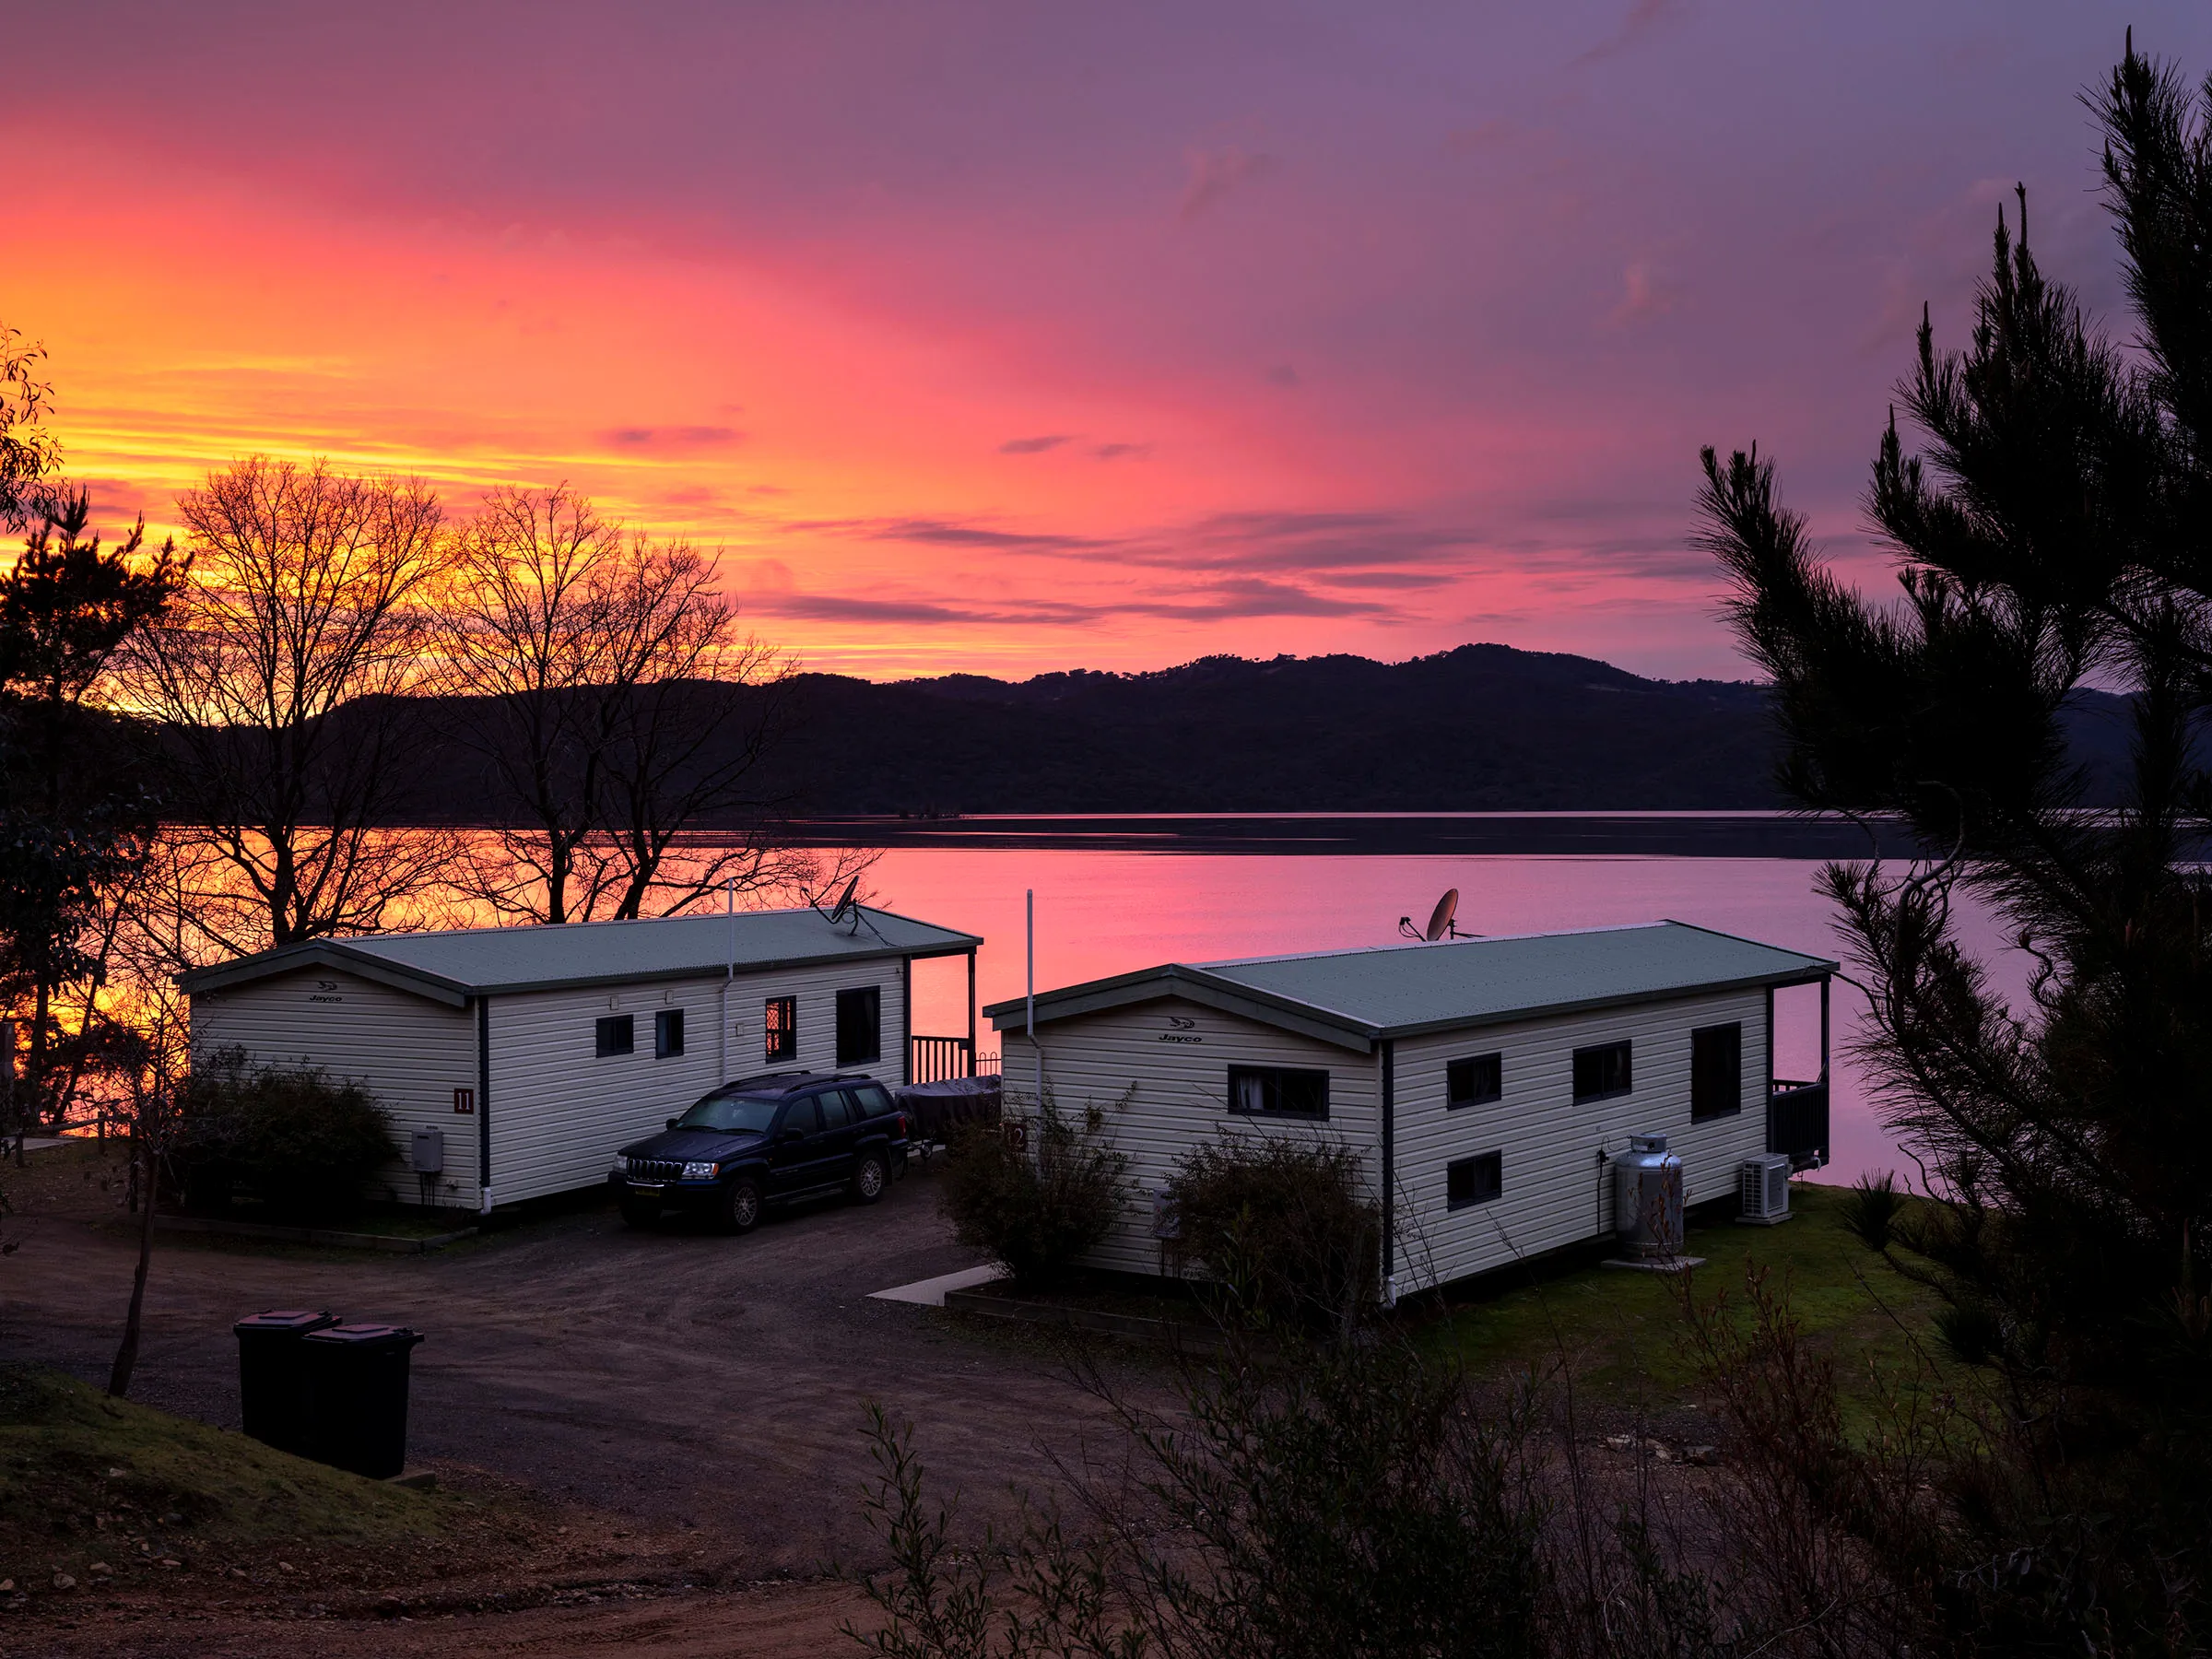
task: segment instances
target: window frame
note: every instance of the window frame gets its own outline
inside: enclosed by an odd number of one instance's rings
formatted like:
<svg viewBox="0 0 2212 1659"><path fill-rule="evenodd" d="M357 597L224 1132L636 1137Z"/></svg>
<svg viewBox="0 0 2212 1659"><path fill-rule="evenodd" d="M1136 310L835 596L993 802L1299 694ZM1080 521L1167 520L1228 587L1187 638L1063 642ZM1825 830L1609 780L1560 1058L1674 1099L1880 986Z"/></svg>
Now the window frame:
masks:
<svg viewBox="0 0 2212 1659"><path fill-rule="evenodd" d="M1331 1072L1324 1068L1241 1065L1230 1062L1228 1065L1228 1111L1233 1115L1261 1120L1312 1123L1329 1121ZM1319 1110L1285 1110L1278 1104L1264 1104L1256 1110L1240 1105L1240 1080L1253 1077L1261 1080L1263 1100L1281 1100L1282 1080L1288 1077L1310 1081L1318 1079L1320 1100Z"/></svg>
<svg viewBox="0 0 2212 1659"><path fill-rule="evenodd" d="M1742 1038L1743 1021L1737 1020L1695 1028L1691 1030L1690 1097L1692 1124L1700 1124L1737 1115L1743 1111ZM1710 1039L1724 1034L1730 1038L1731 1060L1727 1077L1727 1105L1704 1106L1700 1100L1711 1071L1700 1059L1700 1039Z"/></svg>
<svg viewBox="0 0 2212 1659"><path fill-rule="evenodd" d="M656 1059L681 1057L685 1053L685 1010L680 1007L653 1010L653 1053Z"/></svg>
<svg viewBox="0 0 2212 1659"><path fill-rule="evenodd" d="M1445 1096L1447 1110L1455 1110L1500 1101L1503 1096L1502 1050L1465 1056L1447 1061ZM1469 1092L1463 1097L1456 1093L1457 1074L1463 1067L1468 1069ZM1484 1074L1486 1063L1489 1077L1486 1087Z"/></svg>
<svg viewBox="0 0 2212 1659"><path fill-rule="evenodd" d="M797 1055L797 998L795 994L764 998L764 1063L796 1060Z"/></svg>
<svg viewBox="0 0 2212 1659"><path fill-rule="evenodd" d="M841 988L835 993L835 1063L838 1067L882 1064L882 987L878 984ZM847 1047L848 1022L847 1008L856 1000L864 1001L868 1010L869 1052L865 1053Z"/></svg>
<svg viewBox="0 0 2212 1659"><path fill-rule="evenodd" d="M1624 1097L1633 1093L1633 1044L1631 1039L1620 1039L1606 1042L1581 1046L1573 1049L1571 1069L1571 1101L1578 1105L1594 1101ZM1583 1086L1583 1071L1585 1055L1594 1058L1615 1053L1621 1054L1621 1082L1616 1086L1585 1090Z"/></svg>
<svg viewBox="0 0 2212 1659"><path fill-rule="evenodd" d="M616 1014L597 1017L594 1030L594 1058L629 1056L635 1053L635 1019L633 1014ZM618 1032L618 1042L614 1040Z"/></svg>
<svg viewBox="0 0 2212 1659"><path fill-rule="evenodd" d="M1446 1166L1447 1212L1455 1212L1499 1200L1502 1195L1502 1148L1498 1148L1449 1161ZM1471 1189L1466 1196L1454 1195L1453 1189L1460 1171L1468 1171Z"/></svg>

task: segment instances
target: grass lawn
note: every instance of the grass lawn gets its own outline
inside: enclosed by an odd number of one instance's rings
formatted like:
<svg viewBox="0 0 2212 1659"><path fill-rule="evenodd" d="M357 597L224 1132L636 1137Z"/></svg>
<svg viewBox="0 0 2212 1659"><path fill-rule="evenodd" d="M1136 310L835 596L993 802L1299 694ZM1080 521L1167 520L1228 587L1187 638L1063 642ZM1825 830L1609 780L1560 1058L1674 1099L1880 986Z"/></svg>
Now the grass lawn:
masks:
<svg viewBox="0 0 2212 1659"><path fill-rule="evenodd" d="M1832 1358L1849 1429L1865 1431L1883 1392L1927 1377L1927 1365L1947 1366L1929 1323L1937 1300L1866 1250L1841 1225L1842 1190L1797 1182L1792 1189L1793 1219L1778 1227L1692 1226L1687 1253L1706 1258L1706 1265L1680 1278L1588 1266L1544 1277L1454 1306L1423 1331L1425 1342L1463 1360L1476 1376L1501 1377L1536 1367L1550 1372L1564 1355L1585 1395L1597 1405L1664 1410L1695 1401L1700 1392L1698 1364L1688 1342L1682 1298L1687 1293L1703 1303L1722 1295L1740 1310L1748 1265L1766 1268L1770 1288L1784 1290L1807 1345Z"/></svg>
<svg viewBox="0 0 2212 1659"><path fill-rule="evenodd" d="M56 1573L123 1586L186 1572L265 1577L280 1556L299 1573L325 1552L418 1552L460 1545L485 1519L479 1506L441 1492L421 1492L372 1481L281 1453L237 1434L112 1398L75 1379L35 1367L0 1368L0 1576L23 1589L46 1589Z"/></svg>

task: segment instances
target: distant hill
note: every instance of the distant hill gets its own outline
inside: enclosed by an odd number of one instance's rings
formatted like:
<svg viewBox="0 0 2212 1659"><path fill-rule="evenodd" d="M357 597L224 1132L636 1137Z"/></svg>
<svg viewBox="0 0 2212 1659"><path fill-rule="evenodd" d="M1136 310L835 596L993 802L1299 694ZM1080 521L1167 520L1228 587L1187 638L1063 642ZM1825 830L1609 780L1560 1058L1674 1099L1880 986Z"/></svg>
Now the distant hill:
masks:
<svg viewBox="0 0 2212 1659"><path fill-rule="evenodd" d="M782 690L788 732L768 763L762 793L789 800L794 815L1052 814L1680 810L1761 809L1784 806L1772 785L1775 742L1765 688L1753 682L1646 680L1595 659L1473 644L1394 665L1349 655L1260 661L1218 656L1152 673L1058 672L1014 683L969 674L882 684L822 673L798 676ZM421 750L410 818L466 818L483 792L481 762L430 737ZM2076 747L2100 782L2091 799L2107 801L2112 768L2127 752L2123 700L2087 692L2074 719ZM702 683L687 690L724 712L733 745L759 716L760 692Z"/></svg>
<svg viewBox="0 0 2212 1659"><path fill-rule="evenodd" d="M1477 644L1394 665L1349 655L1263 661L1215 656L1152 674L1053 673L1014 683L969 675L884 684L808 674L792 686L794 739L778 759L779 777L806 811L1181 812L1764 807L1779 804L1771 782L1773 746L1763 688L1744 682L1646 680L1594 659Z"/></svg>

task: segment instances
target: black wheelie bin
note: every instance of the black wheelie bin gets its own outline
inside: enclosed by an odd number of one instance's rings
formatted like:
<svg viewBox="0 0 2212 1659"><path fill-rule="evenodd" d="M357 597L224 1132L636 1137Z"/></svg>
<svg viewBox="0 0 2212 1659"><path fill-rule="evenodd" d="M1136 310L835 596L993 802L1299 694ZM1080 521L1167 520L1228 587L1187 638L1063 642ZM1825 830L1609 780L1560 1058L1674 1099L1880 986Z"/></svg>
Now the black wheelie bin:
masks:
<svg viewBox="0 0 2212 1659"><path fill-rule="evenodd" d="M337 1324L337 1316L325 1311L274 1310L249 1315L233 1325L239 1347L242 1430L248 1436L288 1453L307 1456L311 1439L309 1404L300 1343L308 1334Z"/></svg>
<svg viewBox="0 0 2212 1659"><path fill-rule="evenodd" d="M405 1469L411 1350L424 1338L410 1329L373 1324L342 1324L303 1335L300 1345L311 1404L312 1426L308 1456L371 1478L391 1478Z"/></svg>

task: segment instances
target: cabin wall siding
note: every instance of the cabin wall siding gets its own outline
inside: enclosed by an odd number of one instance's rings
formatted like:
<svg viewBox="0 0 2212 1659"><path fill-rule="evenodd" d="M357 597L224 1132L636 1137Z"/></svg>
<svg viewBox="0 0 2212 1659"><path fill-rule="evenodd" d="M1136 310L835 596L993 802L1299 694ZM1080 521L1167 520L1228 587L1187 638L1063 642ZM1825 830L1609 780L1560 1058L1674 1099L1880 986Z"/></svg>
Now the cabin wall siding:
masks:
<svg viewBox="0 0 2212 1659"><path fill-rule="evenodd" d="M433 1002L338 970L310 968L189 998L191 1042L195 1063L236 1045L256 1065L318 1066L335 1078L358 1082L388 1112L400 1159L378 1171L369 1183L369 1195L417 1202L419 1183L408 1165L414 1131L432 1128L444 1133L444 1171L436 1190L439 1202L474 1207L477 1201L477 1118L453 1112L453 1090L478 1087L475 1011Z"/></svg>
<svg viewBox="0 0 2212 1659"><path fill-rule="evenodd" d="M1766 1002L1763 990L1661 1001L1508 1027L1486 1027L1399 1041L1394 1058L1397 1288L1402 1291L1442 1283L1609 1232L1615 1228L1615 1171L1595 1154L1625 1152L1631 1135L1660 1134L1683 1161L1686 1203L1694 1205L1735 1192L1738 1163L1765 1150ZM1694 1028L1740 1022L1740 1110L1695 1125L1690 1119L1690 1032ZM1577 1106L1572 1098L1571 1064L1575 1048L1625 1040L1631 1041L1631 1093ZM1498 1101L1453 1109L1446 1105L1446 1062L1494 1052L1502 1054L1503 1093ZM1447 1165L1494 1149L1501 1153L1501 1195L1453 1212L1446 1201Z"/></svg>
<svg viewBox="0 0 2212 1659"><path fill-rule="evenodd" d="M1625 1151L1630 1135L1664 1134L1683 1161L1688 1204L1733 1194L1740 1161L1765 1150L1766 994L1758 989L1671 999L1512 1025L1490 1025L1396 1041L1394 1056L1394 1282L1400 1294L1472 1275L1613 1230L1615 1171L1595 1154ZM1130 1159L1131 1204L1112 1235L1087 1258L1092 1265L1158 1275L1164 1260L1152 1230L1150 1194L1164 1185L1181 1156L1220 1132L1326 1138L1359 1154L1377 1198L1381 1171L1381 1059L1172 997L1051 1022L1039 1029L1047 1086L1063 1112L1101 1108L1113 1146ZM1233 1117L1226 1111L1226 1073L1230 1064L1300 1065L1331 1072L1331 1117L1325 1124ZM1690 1123L1690 1030L1732 1021L1742 1025L1740 1111L1704 1124ZM1575 1048L1625 1040L1632 1043L1630 1093L1578 1106L1572 1099L1571 1063ZM1455 1110L1446 1107L1446 1062L1497 1051L1504 1056L1501 1100ZM1500 1198L1452 1212L1445 1189L1449 1162L1494 1150L1502 1153ZM1009 1104L1032 1088L1032 1049L1018 1026L1001 1032ZM1187 1032L1170 1026L1175 1018L1194 1022ZM1196 1035L1197 1044L1160 1039Z"/></svg>
<svg viewBox="0 0 2212 1659"><path fill-rule="evenodd" d="M1374 1197L1380 1194L1381 1124L1378 1058L1177 998L1164 999L1051 1022L1038 1030L1047 1089L1062 1113L1079 1113L1095 1105L1103 1112L1110 1143L1128 1159L1131 1200L1112 1232L1084 1259L1093 1266L1149 1274L1162 1272L1162 1253L1153 1234L1151 1194L1165 1186L1181 1157L1221 1133L1309 1140L1318 1136L1352 1149L1359 1158ZM1232 1114L1227 1110L1227 1073L1231 1064L1325 1070L1330 1075L1328 1121L1269 1120ZM1001 1032L1004 1074L1011 1113L1034 1088L1033 1050L1020 1029Z"/></svg>
<svg viewBox="0 0 2212 1659"><path fill-rule="evenodd" d="M724 975L615 987L494 994L488 1007L493 1202L503 1205L603 1182L618 1147L654 1131L719 1083L717 1038ZM797 998L797 1055L773 1069L835 1070L835 993L873 984L880 993L880 1061L846 1067L894 1085L902 1080L903 974L898 959L737 974L729 992L728 1079L764 1072L766 999L788 995ZM653 1014L676 1006L685 1009L685 1053L662 1060L653 1055ZM595 1054L596 1020L622 1013L635 1021L633 1053L602 1058Z"/></svg>

